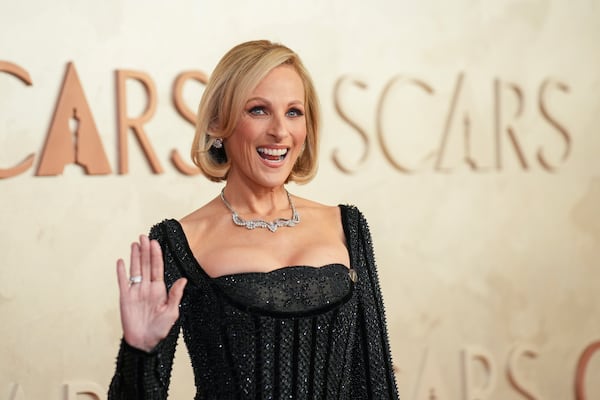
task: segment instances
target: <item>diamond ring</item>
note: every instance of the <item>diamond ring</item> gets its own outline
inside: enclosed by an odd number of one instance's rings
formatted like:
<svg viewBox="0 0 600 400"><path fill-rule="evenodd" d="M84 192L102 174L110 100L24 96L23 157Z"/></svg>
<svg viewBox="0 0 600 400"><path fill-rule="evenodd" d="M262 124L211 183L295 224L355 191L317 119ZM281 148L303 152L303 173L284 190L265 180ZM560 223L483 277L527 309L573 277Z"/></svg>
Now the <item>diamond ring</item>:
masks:
<svg viewBox="0 0 600 400"><path fill-rule="evenodd" d="M142 276L140 275L136 275L138 276L132 276L129 278L129 282L130 280L131 284L134 284L141 283L142 281Z"/></svg>

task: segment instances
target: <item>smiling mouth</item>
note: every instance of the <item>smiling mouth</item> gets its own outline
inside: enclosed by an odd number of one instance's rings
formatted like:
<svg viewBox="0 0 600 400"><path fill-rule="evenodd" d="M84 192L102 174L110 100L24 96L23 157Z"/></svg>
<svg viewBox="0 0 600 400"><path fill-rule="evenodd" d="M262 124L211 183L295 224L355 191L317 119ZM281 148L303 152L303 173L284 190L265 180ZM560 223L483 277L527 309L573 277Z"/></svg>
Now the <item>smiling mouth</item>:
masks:
<svg viewBox="0 0 600 400"><path fill-rule="evenodd" d="M287 148L274 149L270 148L258 147L257 151L261 158L270 161L280 161L284 160L288 152Z"/></svg>

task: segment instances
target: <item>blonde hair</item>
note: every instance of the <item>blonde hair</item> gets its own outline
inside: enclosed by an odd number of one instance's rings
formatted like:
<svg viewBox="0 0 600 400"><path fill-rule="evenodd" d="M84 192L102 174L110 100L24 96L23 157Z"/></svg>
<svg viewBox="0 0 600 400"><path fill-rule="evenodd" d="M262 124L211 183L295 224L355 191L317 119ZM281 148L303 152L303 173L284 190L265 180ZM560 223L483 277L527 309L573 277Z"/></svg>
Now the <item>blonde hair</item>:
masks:
<svg viewBox="0 0 600 400"><path fill-rule="evenodd" d="M271 70L283 64L292 66L301 78L304 87L306 128L307 132L305 145L286 181L294 181L298 183L306 183L316 175L318 151L318 133L320 113L317 95L312 80L297 54L286 46L265 40L245 42L236 46L224 55L213 72L206 86L198 109L196 129L191 151L191 156L194 163L208 179L217 182L226 180L230 165L224 147L218 148L213 146L217 138L226 139L232 134L236 127L244 106L251 92Z"/></svg>

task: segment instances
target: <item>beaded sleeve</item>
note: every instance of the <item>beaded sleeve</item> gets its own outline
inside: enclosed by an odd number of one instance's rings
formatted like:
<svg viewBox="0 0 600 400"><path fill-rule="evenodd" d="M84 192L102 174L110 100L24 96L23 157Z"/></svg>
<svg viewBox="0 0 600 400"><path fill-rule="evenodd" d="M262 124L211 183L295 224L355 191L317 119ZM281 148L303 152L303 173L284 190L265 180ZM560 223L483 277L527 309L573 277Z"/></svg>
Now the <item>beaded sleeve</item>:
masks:
<svg viewBox="0 0 600 400"><path fill-rule="evenodd" d="M167 399L168 390L174 355L181 324L179 319L174 325L167 337L160 342L152 351L146 352L135 348L129 345L122 338L117 360L116 371L109 386L108 400L162 400ZM165 236L160 233L158 225L151 228L150 239L155 239L159 241L165 262L165 269L170 266L168 260L172 258ZM165 281L168 290L180 275L175 271L165 274Z"/></svg>
<svg viewBox="0 0 600 400"><path fill-rule="evenodd" d="M357 270L358 278L357 293L359 297L358 322L358 338L354 348L354 360L352 378L352 397L358 399L399 399L393 368L384 307L379 281L375 259L372 240L368 224L363 214L354 206L342 207L346 214L344 226L350 252L358 265L354 266Z"/></svg>

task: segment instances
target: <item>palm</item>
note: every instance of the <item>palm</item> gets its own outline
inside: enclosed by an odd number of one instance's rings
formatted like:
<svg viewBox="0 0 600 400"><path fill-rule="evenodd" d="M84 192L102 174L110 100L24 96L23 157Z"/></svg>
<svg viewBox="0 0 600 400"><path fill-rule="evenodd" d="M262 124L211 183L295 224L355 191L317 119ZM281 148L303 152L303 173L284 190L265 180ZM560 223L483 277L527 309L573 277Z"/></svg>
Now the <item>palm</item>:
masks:
<svg viewBox="0 0 600 400"><path fill-rule="evenodd" d="M146 236L142 235L139 243L133 243L131 250L130 277L141 276L141 283L130 283L127 277L123 260L117 260L117 272L120 296L120 309L124 338L129 345L145 351L150 351L166 336L179 315L178 306L182 296L186 280L182 278L175 282L168 294L163 279L163 264L162 253L158 242L149 240Z"/></svg>

